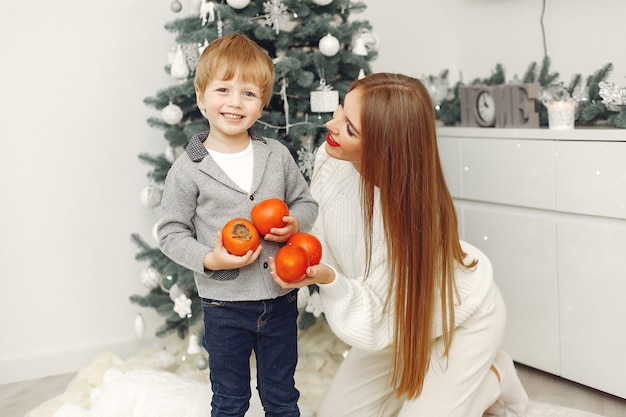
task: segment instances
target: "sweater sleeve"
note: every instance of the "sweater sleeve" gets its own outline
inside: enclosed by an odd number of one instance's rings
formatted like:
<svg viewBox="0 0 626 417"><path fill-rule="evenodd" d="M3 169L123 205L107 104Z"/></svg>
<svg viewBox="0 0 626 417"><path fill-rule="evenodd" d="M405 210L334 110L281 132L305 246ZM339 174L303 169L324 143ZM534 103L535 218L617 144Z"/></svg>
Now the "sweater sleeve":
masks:
<svg viewBox="0 0 626 417"><path fill-rule="evenodd" d="M366 350L379 350L389 345L392 340L393 317L386 305L389 282L385 261L386 252L383 239L375 232L381 228L375 225L373 241L372 256L369 272L365 277L365 245L363 237L363 224L360 205L359 175L351 164L329 158L322 147L318 153L315 165L317 171L313 177L311 188L314 197L320 203L320 210L313 232L323 244L323 262L335 270L336 278L332 284L319 284L320 297L324 314L334 333L347 344Z"/></svg>
<svg viewBox="0 0 626 417"><path fill-rule="evenodd" d="M368 276L349 277L336 271L336 279L332 284L319 285L323 310L326 318L334 333L346 343L364 350L380 350L391 344L392 340L393 321L391 312L386 308L386 297L388 285L388 279L382 264L377 264L370 272Z"/></svg>

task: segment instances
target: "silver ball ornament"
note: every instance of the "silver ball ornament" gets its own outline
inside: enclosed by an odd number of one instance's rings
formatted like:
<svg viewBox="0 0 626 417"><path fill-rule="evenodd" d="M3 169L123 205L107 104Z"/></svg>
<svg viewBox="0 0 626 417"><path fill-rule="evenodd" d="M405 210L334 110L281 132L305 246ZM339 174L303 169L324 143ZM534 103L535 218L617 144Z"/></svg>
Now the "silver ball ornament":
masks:
<svg viewBox="0 0 626 417"><path fill-rule="evenodd" d="M163 369L166 369L172 366L176 361L174 354L165 349L163 349L157 353L155 360L157 366Z"/></svg>
<svg viewBox="0 0 626 417"><path fill-rule="evenodd" d="M170 8L172 12L177 13L181 11L182 9L182 5L178 0L174 0L170 5Z"/></svg>
<svg viewBox="0 0 626 417"><path fill-rule="evenodd" d="M330 57L335 55L339 52L340 48L340 44L338 39L330 34L328 34L321 38L318 46L321 53L326 56Z"/></svg>
<svg viewBox="0 0 626 417"><path fill-rule="evenodd" d="M147 267L142 270L140 277L142 284L146 287L150 289L154 289L160 287L163 277L155 268L151 267Z"/></svg>
<svg viewBox="0 0 626 417"><path fill-rule="evenodd" d="M202 357L201 357L199 358L198 358L195 364L196 366L199 370L203 370L207 368L208 366L208 361L206 358Z"/></svg>
<svg viewBox="0 0 626 417"><path fill-rule="evenodd" d="M141 201L146 207L150 208L154 208L159 206L161 202L162 198L162 190L158 187L154 185L149 185L143 189L140 196Z"/></svg>
<svg viewBox="0 0 626 417"><path fill-rule="evenodd" d="M164 121L171 125L175 125L181 121L183 117L183 113L182 109L178 106L170 102L170 103L161 110L161 114Z"/></svg>
<svg viewBox="0 0 626 417"><path fill-rule="evenodd" d="M250 2L250 0L226 0L226 3L231 7L235 9L242 9L248 6Z"/></svg>

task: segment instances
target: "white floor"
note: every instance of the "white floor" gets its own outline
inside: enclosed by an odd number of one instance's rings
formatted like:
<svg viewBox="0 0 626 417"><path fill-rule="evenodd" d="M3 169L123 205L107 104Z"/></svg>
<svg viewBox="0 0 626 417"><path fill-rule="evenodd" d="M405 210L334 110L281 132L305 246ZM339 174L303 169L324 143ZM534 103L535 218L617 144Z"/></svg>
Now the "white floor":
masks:
<svg viewBox="0 0 626 417"><path fill-rule="evenodd" d="M94 393L102 395L104 375L112 368L119 369L119 373L109 372L108 377L121 375L139 369L162 372L155 364L155 358L159 356L164 346L155 346L153 350L123 361L111 354L104 354L95 360L91 366L77 374L68 374L0 386L0 417L46 417L81 416L93 416L89 398ZM518 364L518 373L532 401L529 417L588 417L590 413L607 417L626 417L626 400L618 398ZM309 405L315 406L322 397L346 346L329 335L324 325L312 329L301 334L301 356L296 379L302 393L303 417L313 411ZM178 361L169 368L179 375L200 383L189 385L193 389L206 390L206 372L199 371L195 365ZM259 413L258 404L254 404L250 413ZM551 404L567 408L552 408ZM137 373L126 375L138 377ZM122 404L118 396L116 403ZM137 401L134 395L132 401Z"/></svg>

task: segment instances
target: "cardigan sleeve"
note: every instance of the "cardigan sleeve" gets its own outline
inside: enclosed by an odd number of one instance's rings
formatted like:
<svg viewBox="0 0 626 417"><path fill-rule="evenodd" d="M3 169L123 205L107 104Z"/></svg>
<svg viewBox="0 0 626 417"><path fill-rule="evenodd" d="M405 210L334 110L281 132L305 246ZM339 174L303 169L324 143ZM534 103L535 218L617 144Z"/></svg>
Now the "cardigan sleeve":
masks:
<svg viewBox="0 0 626 417"><path fill-rule="evenodd" d="M159 246L164 254L182 266L196 272L204 272L204 257L212 248L197 241L196 230L193 220L196 212L197 200L199 192L195 183L185 176L185 172L180 166L183 158L179 158L170 169L165 181L161 207L161 216L157 228L157 233L159 240Z"/></svg>

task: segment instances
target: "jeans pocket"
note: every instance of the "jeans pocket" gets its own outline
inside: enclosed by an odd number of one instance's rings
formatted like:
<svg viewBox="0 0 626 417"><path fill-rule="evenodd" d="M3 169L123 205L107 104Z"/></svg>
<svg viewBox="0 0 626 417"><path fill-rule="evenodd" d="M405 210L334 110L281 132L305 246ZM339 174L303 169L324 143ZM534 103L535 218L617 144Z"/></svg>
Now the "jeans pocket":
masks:
<svg viewBox="0 0 626 417"><path fill-rule="evenodd" d="M285 295L289 303L297 302L298 294L298 290L296 289Z"/></svg>
<svg viewBox="0 0 626 417"><path fill-rule="evenodd" d="M220 307L224 306L225 302L223 301L211 299L201 298L201 304L203 308L209 308Z"/></svg>

